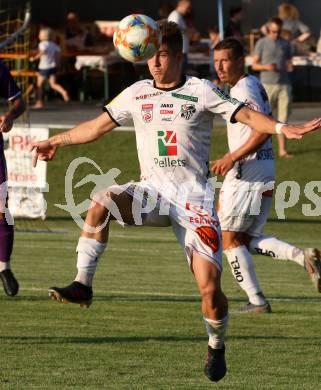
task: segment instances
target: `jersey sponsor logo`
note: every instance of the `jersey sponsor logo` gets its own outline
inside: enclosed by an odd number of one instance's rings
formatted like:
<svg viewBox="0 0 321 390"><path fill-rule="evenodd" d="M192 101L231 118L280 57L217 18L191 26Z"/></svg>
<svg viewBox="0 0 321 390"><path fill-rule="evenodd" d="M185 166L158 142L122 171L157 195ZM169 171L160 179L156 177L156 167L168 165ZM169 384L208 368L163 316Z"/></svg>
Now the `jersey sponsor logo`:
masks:
<svg viewBox="0 0 321 390"><path fill-rule="evenodd" d="M151 122L153 118L153 104L143 104L142 107L141 112L143 121L147 123Z"/></svg>
<svg viewBox="0 0 321 390"><path fill-rule="evenodd" d="M198 97L196 97L188 95L181 94L175 93L171 93L171 94L173 97L185 100L196 102L198 102Z"/></svg>
<svg viewBox="0 0 321 390"><path fill-rule="evenodd" d="M186 160L178 159L172 159L168 156L177 156L177 139L176 132L168 130L166 131L158 131L158 147L159 157L166 157L164 158L154 158L155 165L162 168L175 167L177 166L182 167L186 166Z"/></svg>
<svg viewBox="0 0 321 390"><path fill-rule="evenodd" d="M219 250L220 246L220 241L219 236L216 230L213 228L209 226L200 226L195 230L198 235L203 243L212 249L213 252L217 252Z"/></svg>
<svg viewBox="0 0 321 390"><path fill-rule="evenodd" d="M212 91L223 100L228 101L234 105L238 104L240 102L236 99L231 97L222 90L220 88L216 87L211 89L213 90Z"/></svg>
<svg viewBox="0 0 321 390"><path fill-rule="evenodd" d="M169 104L163 103L161 104L161 108L173 108L173 104Z"/></svg>
<svg viewBox="0 0 321 390"><path fill-rule="evenodd" d="M181 106L181 117L187 119L185 120L189 120L193 115L196 111L196 108L194 104L185 104Z"/></svg>
<svg viewBox="0 0 321 390"><path fill-rule="evenodd" d="M172 110L164 109L166 110L160 110L160 114L165 115L169 114L173 114L175 112Z"/></svg>
<svg viewBox="0 0 321 390"><path fill-rule="evenodd" d="M190 215L189 220L191 223L211 225L218 227L219 223L208 211L204 209L202 205L194 205L188 202L187 202L185 206L186 210L191 211L191 212L196 214L198 216L191 216Z"/></svg>
<svg viewBox="0 0 321 390"><path fill-rule="evenodd" d="M158 146L159 156L177 156L177 141L176 132L167 130L168 131L158 131Z"/></svg>
<svg viewBox="0 0 321 390"><path fill-rule="evenodd" d="M164 94L164 92L160 91L155 92L146 94L139 95L134 98L137 100L141 100L150 98L158 96Z"/></svg>
<svg viewBox="0 0 321 390"><path fill-rule="evenodd" d="M168 157L166 157L162 159L158 158L154 158L154 161L155 165L161 168L179 167L185 167L186 165L186 160L178 159L172 159Z"/></svg>
<svg viewBox="0 0 321 390"><path fill-rule="evenodd" d="M236 279L239 283L243 281L244 279L240 270L240 266L237 255L236 257L235 255L235 260L230 263L230 265L232 269L232 271Z"/></svg>

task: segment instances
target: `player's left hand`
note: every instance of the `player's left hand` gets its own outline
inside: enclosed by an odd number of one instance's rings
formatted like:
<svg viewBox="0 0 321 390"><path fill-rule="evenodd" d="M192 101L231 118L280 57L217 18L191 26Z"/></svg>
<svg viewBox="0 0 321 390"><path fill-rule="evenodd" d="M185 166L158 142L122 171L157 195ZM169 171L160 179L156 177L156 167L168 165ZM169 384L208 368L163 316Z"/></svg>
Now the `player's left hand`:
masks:
<svg viewBox="0 0 321 390"><path fill-rule="evenodd" d="M289 139L300 139L302 138L304 134L314 131L320 128L321 126L321 118L316 118L312 120L301 125L295 125L287 124L283 126L281 130L284 135Z"/></svg>
<svg viewBox="0 0 321 390"><path fill-rule="evenodd" d="M0 132L9 132L11 129L13 125L13 118L9 115L4 115L0 117Z"/></svg>
<svg viewBox="0 0 321 390"><path fill-rule="evenodd" d="M210 161L211 166L210 169L212 173L219 175L224 176L233 168L234 164L234 162L232 158L230 153L226 153L221 159Z"/></svg>
<svg viewBox="0 0 321 390"><path fill-rule="evenodd" d="M43 140L45 141L33 142L31 144L30 150L32 153L32 167L36 167L38 160L45 161L51 161L54 157L56 153L57 147L58 146L53 146L50 142L50 140Z"/></svg>

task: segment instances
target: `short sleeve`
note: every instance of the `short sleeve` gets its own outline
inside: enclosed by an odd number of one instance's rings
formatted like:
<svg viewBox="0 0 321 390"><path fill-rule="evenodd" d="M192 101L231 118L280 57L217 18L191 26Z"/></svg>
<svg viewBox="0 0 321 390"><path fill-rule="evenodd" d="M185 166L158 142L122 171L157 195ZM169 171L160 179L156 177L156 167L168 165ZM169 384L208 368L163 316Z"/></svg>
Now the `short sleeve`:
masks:
<svg viewBox="0 0 321 390"><path fill-rule="evenodd" d="M8 100L9 101L14 99L18 96L21 95L21 92L15 81L12 76L8 68L0 61L0 93L1 97Z"/></svg>
<svg viewBox="0 0 321 390"><path fill-rule="evenodd" d="M259 57L260 60L262 57L262 40L260 40L255 44L254 51L254 56Z"/></svg>
<svg viewBox="0 0 321 390"><path fill-rule="evenodd" d="M41 41L38 46L39 51L43 51L42 52L46 51L47 47L46 43L45 41Z"/></svg>
<svg viewBox="0 0 321 390"><path fill-rule="evenodd" d="M171 21L176 23L177 24L179 23L178 16L177 18L177 13L173 12L168 16L168 21Z"/></svg>
<svg viewBox="0 0 321 390"><path fill-rule="evenodd" d="M301 21L297 21L297 27L301 34L305 33L310 32L310 30L308 26L302 22Z"/></svg>
<svg viewBox="0 0 321 390"><path fill-rule="evenodd" d="M204 81L204 110L219 115L227 121L232 123L236 123L235 116L236 114L245 104L236 99L231 97L222 90L213 84L208 81Z"/></svg>
<svg viewBox="0 0 321 390"><path fill-rule="evenodd" d="M130 86L124 90L103 108L109 115L114 122L119 126L124 125L129 122L132 118L132 114L130 108L132 105L132 91Z"/></svg>

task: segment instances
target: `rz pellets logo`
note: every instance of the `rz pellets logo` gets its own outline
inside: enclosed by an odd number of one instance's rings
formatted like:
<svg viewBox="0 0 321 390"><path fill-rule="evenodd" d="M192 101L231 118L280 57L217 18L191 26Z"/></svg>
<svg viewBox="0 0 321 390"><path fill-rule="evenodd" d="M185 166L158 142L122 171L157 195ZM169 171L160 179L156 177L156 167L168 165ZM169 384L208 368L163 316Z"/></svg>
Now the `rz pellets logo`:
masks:
<svg viewBox="0 0 321 390"><path fill-rule="evenodd" d="M172 131L158 131L158 144L159 156L177 156L177 143L176 132Z"/></svg>

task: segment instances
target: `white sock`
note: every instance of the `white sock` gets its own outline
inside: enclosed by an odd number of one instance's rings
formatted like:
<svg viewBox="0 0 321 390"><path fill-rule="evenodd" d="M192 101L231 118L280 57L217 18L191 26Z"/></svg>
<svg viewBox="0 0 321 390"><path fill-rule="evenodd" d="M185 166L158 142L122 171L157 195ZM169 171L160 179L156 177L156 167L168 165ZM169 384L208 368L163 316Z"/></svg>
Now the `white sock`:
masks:
<svg viewBox="0 0 321 390"><path fill-rule="evenodd" d="M90 287L92 286L92 282L100 256L106 248L107 243L102 243L94 239L85 237L80 237L78 243L76 250L78 255L77 262L77 266L78 272L75 280Z"/></svg>
<svg viewBox="0 0 321 390"><path fill-rule="evenodd" d="M11 261L6 262L0 261L0 272L5 271L3 270L11 269L10 262Z"/></svg>
<svg viewBox="0 0 321 390"><path fill-rule="evenodd" d="M223 347L224 343L224 339L227 328L228 322L228 315L226 315L223 319L219 320L212 320L204 317L204 320L206 328L209 338L208 344L211 348L216 349L220 349Z"/></svg>
<svg viewBox="0 0 321 390"><path fill-rule="evenodd" d="M301 266L304 267L304 252L303 250L285 242L281 241L274 237L270 236L262 236L257 238L253 238L250 242L250 252L252 253L259 254L271 257L275 259L286 260L294 261Z"/></svg>
<svg viewBox="0 0 321 390"><path fill-rule="evenodd" d="M229 249L224 251L230 266L233 275L239 284L241 288L245 291L251 303L257 305L262 305L266 303L262 290L257 279L255 270L255 266L251 255L245 245L242 245L235 248Z"/></svg>

